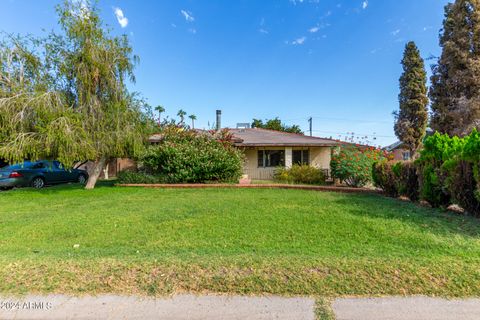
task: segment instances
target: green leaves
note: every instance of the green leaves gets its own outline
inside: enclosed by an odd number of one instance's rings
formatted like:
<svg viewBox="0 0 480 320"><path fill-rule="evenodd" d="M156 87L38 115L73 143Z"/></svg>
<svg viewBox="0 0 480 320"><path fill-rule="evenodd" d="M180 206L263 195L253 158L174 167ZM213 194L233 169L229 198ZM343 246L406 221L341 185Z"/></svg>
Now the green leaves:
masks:
<svg viewBox="0 0 480 320"><path fill-rule="evenodd" d="M324 172L320 169L307 165L294 165L290 168L278 168L275 172L274 179L280 182L293 183L300 184L319 185L323 185L326 181L326 177Z"/></svg>
<svg viewBox="0 0 480 320"><path fill-rule="evenodd" d="M117 157L128 157L138 154L143 148L151 122L146 120L142 112L142 101L126 89L126 81L135 81L133 70L137 60L126 36L115 37L109 35L109 30L105 29L99 17L97 7L86 2L67 0L57 7L59 22L63 33L53 33L44 39L16 38L9 37L0 44L0 157L16 163L25 159L55 158L72 167L75 161L106 159Z"/></svg>
<svg viewBox="0 0 480 320"><path fill-rule="evenodd" d="M425 71L424 62L417 47L414 42L409 42L406 46L402 63L404 71L400 79L399 111L394 113L396 119L394 128L397 136L410 151L413 156L420 146L425 135L427 125L428 117L427 105L428 103L426 82L427 76Z"/></svg>
<svg viewBox="0 0 480 320"><path fill-rule="evenodd" d="M303 133L298 125L294 125L290 126L283 124L279 118L277 116L277 118L266 120L266 124L261 120L257 119L253 119L252 126L252 128L259 128L278 131L286 132L291 133L303 134Z"/></svg>
<svg viewBox="0 0 480 320"><path fill-rule="evenodd" d="M175 127L169 127L164 129L163 134L163 140L159 145L148 147L143 155L139 159L143 166L143 170L147 173L157 177L161 180L170 183L199 183L211 181L222 182L237 182L242 173L243 157L241 152L225 141L218 141L212 136L208 134L198 134L193 131L181 129Z"/></svg>
<svg viewBox="0 0 480 320"><path fill-rule="evenodd" d="M431 107L432 111L431 125L434 130L452 135L468 135L474 128L478 128L478 120L480 116L480 79L478 75L480 64L480 52L478 42L480 35L480 2L476 0L457 0L453 3L449 3L445 8L445 18L440 39L440 44L443 50L437 64L432 67L431 87L429 94L432 103Z"/></svg>
<svg viewBox="0 0 480 320"><path fill-rule="evenodd" d="M344 182L353 187L364 187L367 183L372 182L372 170L373 164L386 158L386 154L380 150L373 148L363 148L363 149L351 146L351 147L346 146L344 147L339 147L333 150L331 164L332 176Z"/></svg>

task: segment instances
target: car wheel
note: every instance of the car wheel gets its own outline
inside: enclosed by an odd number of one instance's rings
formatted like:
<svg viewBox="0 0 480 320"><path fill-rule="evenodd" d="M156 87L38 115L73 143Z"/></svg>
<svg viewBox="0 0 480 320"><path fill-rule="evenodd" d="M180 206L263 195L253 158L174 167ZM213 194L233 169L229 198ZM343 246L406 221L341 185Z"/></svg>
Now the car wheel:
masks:
<svg viewBox="0 0 480 320"><path fill-rule="evenodd" d="M83 174L80 174L78 178L78 183L83 184L81 185L85 185L87 181L87 177Z"/></svg>
<svg viewBox="0 0 480 320"><path fill-rule="evenodd" d="M39 177L35 178L34 178L31 183L31 186L36 189L40 189L44 187L45 186L45 182L43 178Z"/></svg>

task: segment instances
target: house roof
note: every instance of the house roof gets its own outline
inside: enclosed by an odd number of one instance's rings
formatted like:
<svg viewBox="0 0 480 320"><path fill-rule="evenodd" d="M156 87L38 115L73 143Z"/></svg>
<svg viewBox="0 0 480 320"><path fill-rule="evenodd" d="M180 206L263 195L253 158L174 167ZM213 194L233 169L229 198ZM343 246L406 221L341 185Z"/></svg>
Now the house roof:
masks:
<svg viewBox="0 0 480 320"><path fill-rule="evenodd" d="M341 145L342 143L335 140L315 137L306 136L301 134L289 133L271 130L256 128L252 128L246 129L228 129L233 136L235 145L241 147L318 147L329 147Z"/></svg>
<svg viewBox="0 0 480 320"><path fill-rule="evenodd" d="M393 151L402 147L403 146L403 142L402 141L398 141L388 146L383 148L385 150L389 152Z"/></svg>

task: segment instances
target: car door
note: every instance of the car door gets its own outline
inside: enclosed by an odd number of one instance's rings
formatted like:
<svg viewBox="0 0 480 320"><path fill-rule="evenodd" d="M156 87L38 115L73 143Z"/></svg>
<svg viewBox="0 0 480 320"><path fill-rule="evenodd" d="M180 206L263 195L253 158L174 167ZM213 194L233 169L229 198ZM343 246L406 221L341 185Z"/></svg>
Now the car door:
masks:
<svg viewBox="0 0 480 320"><path fill-rule="evenodd" d="M71 177L72 173L70 171L66 170L64 166L59 162L57 161L53 161L54 174L56 179L55 182L56 183L68 182L72 180Z"/></svg>
<svg viewBox="0 0 480 320"><path fill-rule="evenodd" d="M53 184L58 182L58 173L54 166L53 162L49 161L42 161L44 162L40 162L35 165L35 170L36 170L42 173L42 174L45 179L45 183L48 184Z"/></svg>

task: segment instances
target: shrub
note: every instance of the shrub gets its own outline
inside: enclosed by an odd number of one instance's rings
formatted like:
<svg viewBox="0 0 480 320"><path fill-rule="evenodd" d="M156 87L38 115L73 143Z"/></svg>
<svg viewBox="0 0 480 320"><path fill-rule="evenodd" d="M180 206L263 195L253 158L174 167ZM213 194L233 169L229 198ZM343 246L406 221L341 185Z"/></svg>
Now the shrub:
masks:
<svg viewBox="0 0 480 320"><path fill-rule="evenodd" d="M417 168L413 162L397 162L392 168L393 171L397 180L397 186L398 194L408 198L412 201L418 201L420 196L419 177L418 178Z"/></svg>
<svg viewBox="0 0 480 320"><path fill-rule="evenodd" d="M323 171L314 167L306 165L295 165L290 168L278 168L275 172L274 179L277 181L291 183L303 184L322 185L326 183L326 177Z"/></svg>
<svg viewBox="0 0 480 320"><path fill-rule="evenodd" d="M451 197L447 189L444 185L445 178L444 174L441 169L435 168L432 164L428 164L423 166L419 172L420 190L420 198L428 202L431 206L435 208L440 207L445 207L451 204Z"/></svg>
<svg viewBox="0 0 480 320"><path fill-rule="evenodd" d="M420 157L417 161L420 185L420 197L427 202L433 207L445 207L451 204L451 197L445 184L445 180L447 176L443 168L444 162L460 155L462 152L464 141L457 137L450 137L446 134L442 135L437 132L432 136L427 138L424 143L424 149L420 152Z"/></svg>
<svg viewBox="0 0 480 320"><path fill-rule="evenodd" d="M127 170L119 172L117 178L118 178L118 182L122 184L150 184L163 183L165 182L161 177L148 174L144 172L135 172Z"/></svg>
<svg viewBox="0 0 480 320"><path fill-rule="evenodd" d="M477 183L474 177L474 165L471 163L464 160L452 160L444 164L444 170L448 171L448 176L445 182L447 188L452 197L453 202L459 205L469 213L480 218L480 203L476 196Z"/></svg>
<svg viewBox="0 0 480 320"><path fill-rule="evenodd" d="M374 166L373 173L375 184L391 196L398 194L409 197L413 202L420 198L426 201L433 207L446 207L453 203L457 204L474 216L480 217L480 133L473 129L471 134L463 138L447 136L437 133L425 139L423 148L417 161L393 164L381 163Z"/></svg>
<svg viewBox="0 0 480 320"><path fill-rule="evenodd" d="M373 148L360 148L351 146L335 148L332 155L331 166L332 176L352 187L362 187L371 182L372 182L372 172L373 164L386 158L387 154L380 150Z"/></svg>
<svg viewBox="0 0 480 320"><path fill-rule="evenodd" d="M372 174L374 185L379 188L383 190L385 194L391 197L398 197L399 193L398 188L398 178L395 174L393 168L395 165L393 162L382 161L373 165L373 169Z"/></svg>
<svg viewBox="0 0 480 320"><path fill-rule="evenodd" d="M469 161L473 166L473 174L477 184L475 193L476 199L480 201L480 134L477 130L473 130L473 132L469 136L465 138L465 143L462 156L463 160Z"/></svg>
<svg viewBox="0 0 480 320"><path fill-rule="evenodd" d="M186 131L175 128L169 128L163 131L163 138L160 144L148 147L140 160L142 164L142 170L149 174L161 177L162 180L168 183L192 183L215 182L237 182L242 175L243 159L242 152L233 147L230 142L223 140L216 140L214 136L208 133L200 134L194 131ZM224 134L221 139L225 139Z"/></svg>

